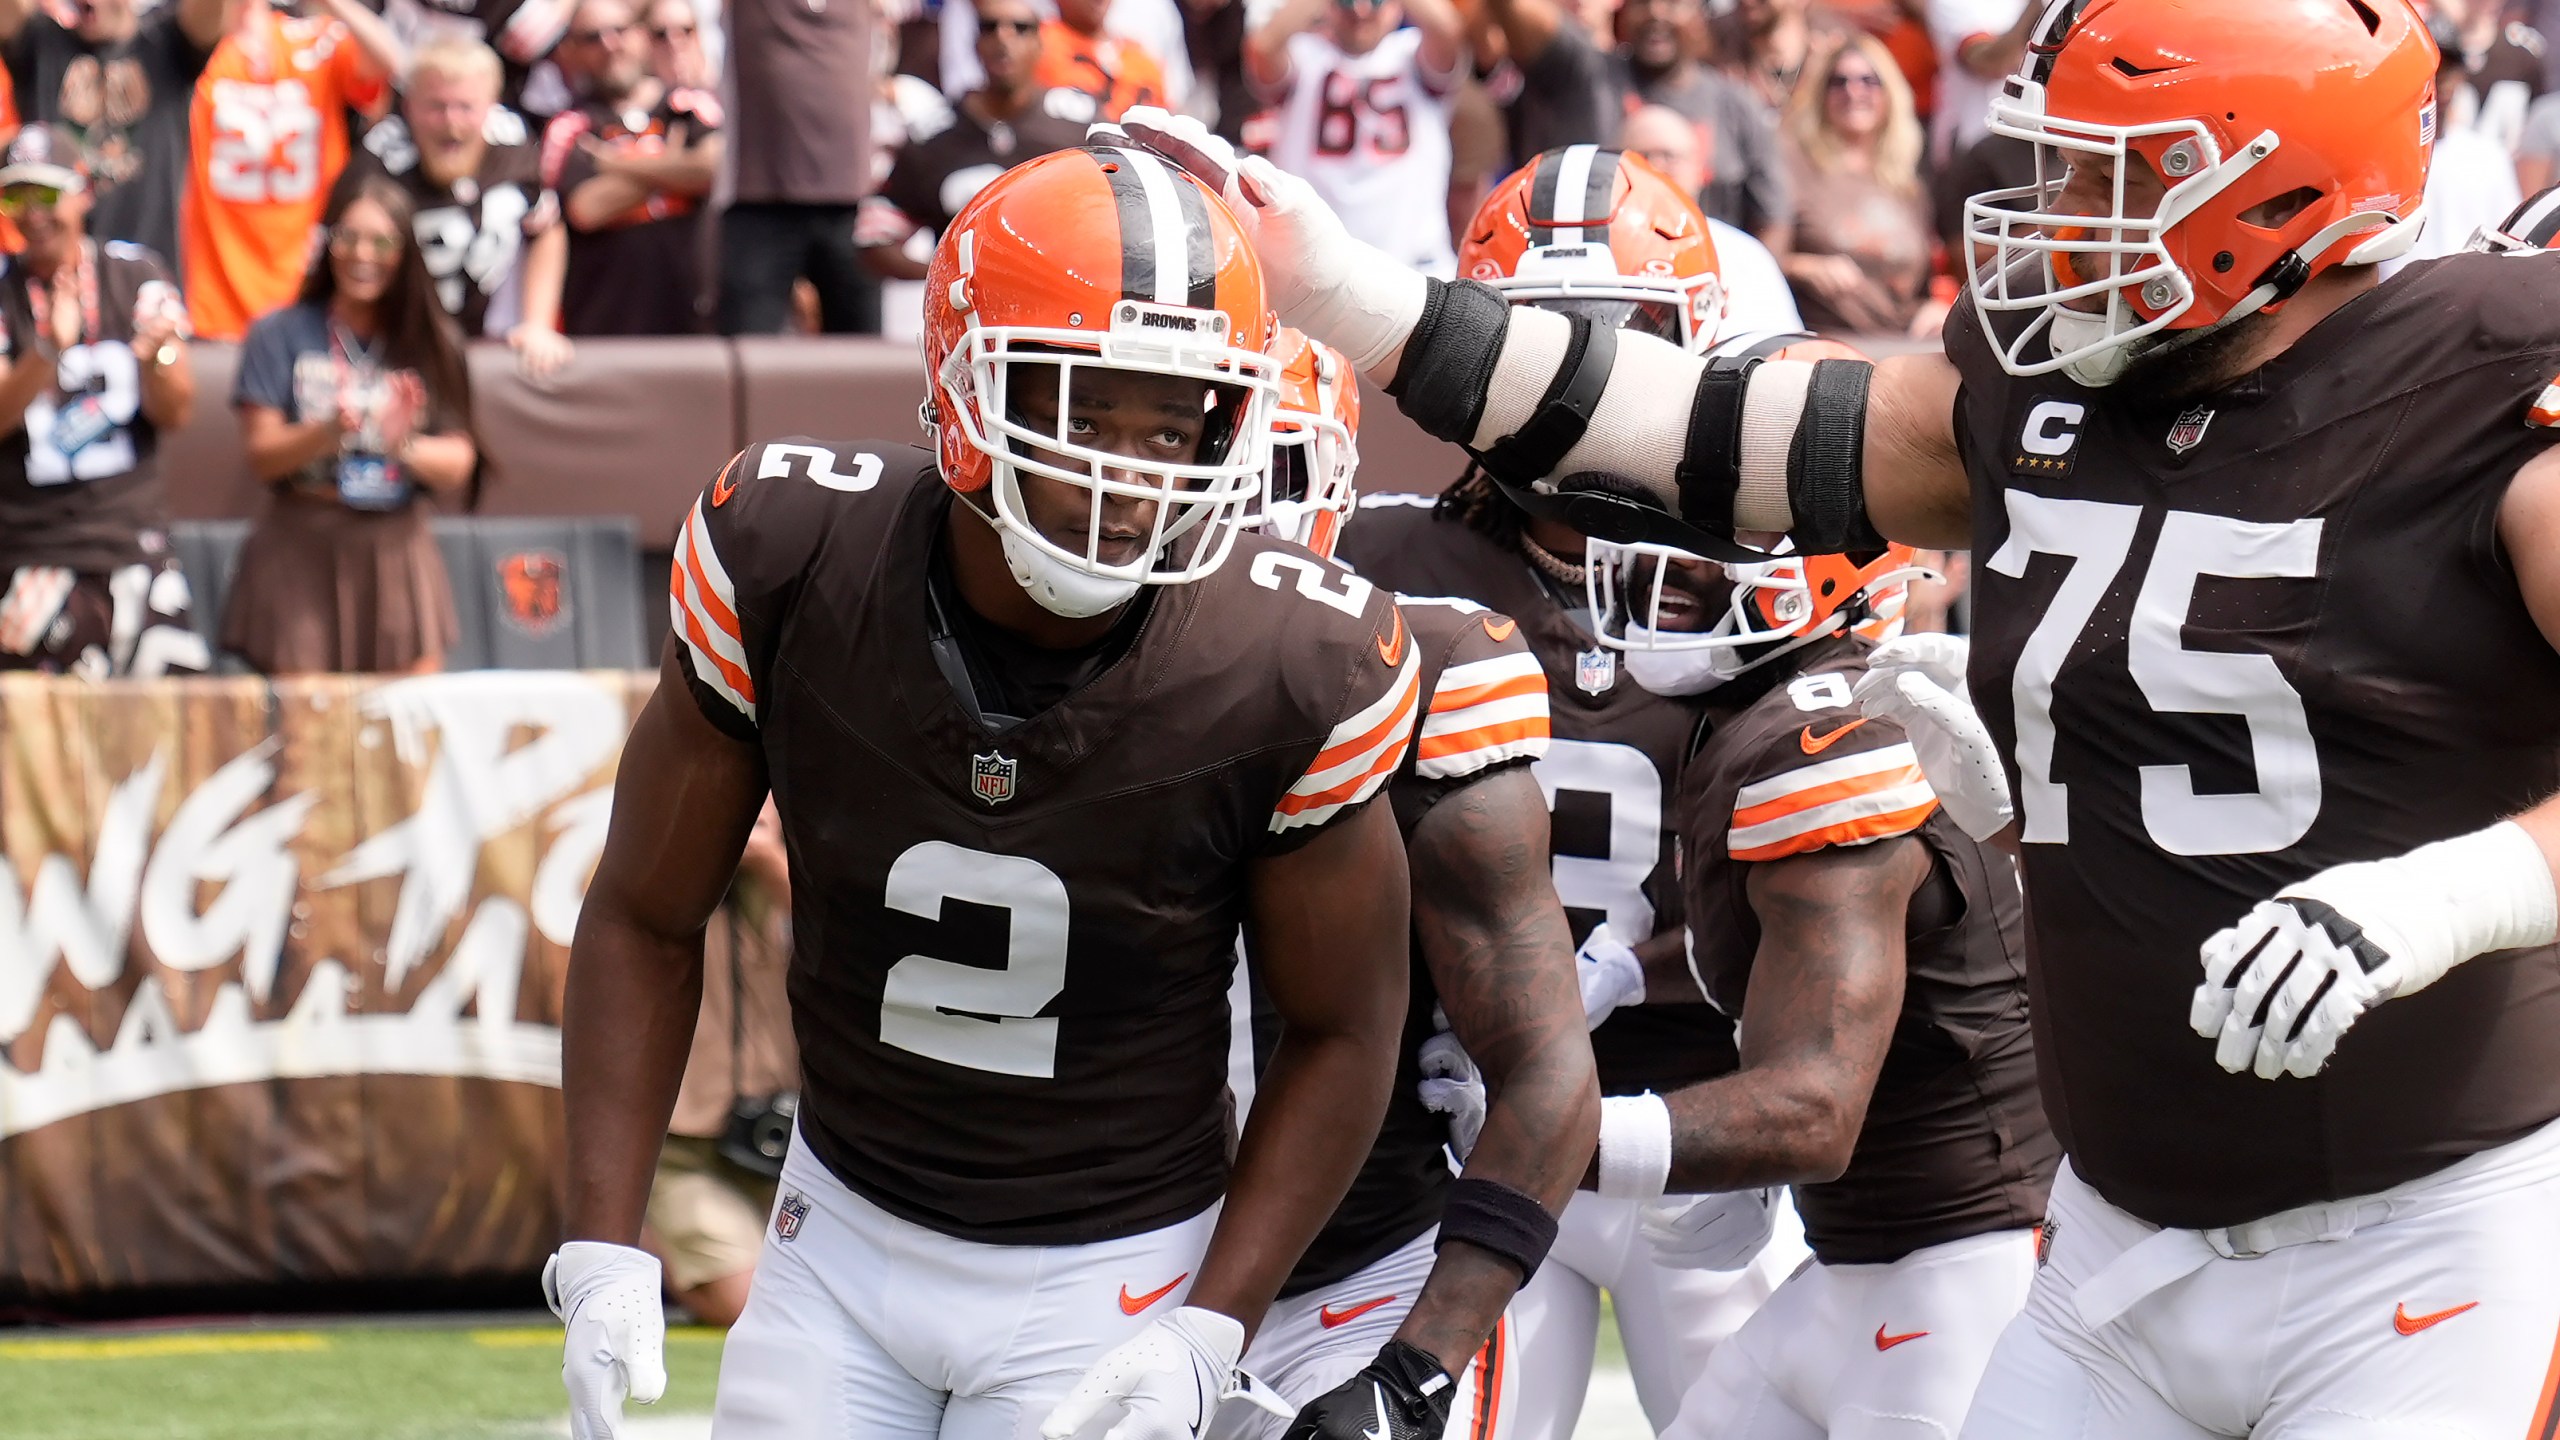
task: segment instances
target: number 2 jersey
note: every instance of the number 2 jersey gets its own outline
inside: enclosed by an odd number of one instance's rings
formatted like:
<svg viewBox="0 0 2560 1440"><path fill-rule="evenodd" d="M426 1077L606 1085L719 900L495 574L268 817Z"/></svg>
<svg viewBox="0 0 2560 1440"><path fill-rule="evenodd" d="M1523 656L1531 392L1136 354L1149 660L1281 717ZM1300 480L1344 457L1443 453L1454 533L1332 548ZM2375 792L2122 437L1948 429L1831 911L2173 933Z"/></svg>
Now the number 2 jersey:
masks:
<svg viewBox="0 0 2560 1440"><path fill-rule="evenodd" d="M140 362L130 343L137 309L177 303L174 288L158 257L137 245L92 242L90 265L95 280L96 324L85 326L82 342L59 353L55 385L31 400L20 424L0 437L0 576L21 565L59 566L83 573L101 573L161 555L169 513L154 427L141 409ZM26 265L13 255L0 270L0 361L13 363L39 332Z"/></svg>
<svg viewBox="0 0 2560 1440"><path fill-rule="evenodd" d="M1968 838L1939 808L1904 732L1890 720L1864 718L1850 696L1872 646L1856 637L1837 637L1780 658L1699 698L1701 738L1683 773L1680 819L1693 967L1719 1008L1741 1017L1763 929L1747 892L1753 866L1907 836L1928 849L1934 872L1910 902L1902 1005L1847 1170L1834 1180L1793 1187L1809 1245L1826 1265L1889 1263L1920 1249L1995 1231L2030 1227L2041 1217L2060 1152L2041 1109L2029 1022L2020 898L2011 861Z"/></svg>
<svg viewBox="0 0 2560 1440"><path fill-rule="evenodd" d="M1553 738L1533 768L1550 807L1555 884L1578 945L1604 919L1624 944L1681 932L1683 914L1670 807L1695 722L1685 704L1655 696L1636 684L1578 620L1581 593L1568 594L1534 570L1522 553L1435 511L1429 496L1378 494L1363 498L1356 523L1345 527L1336 553L1359 572L1408 596L1460 596L1511 617L1546 676ZM1619 1008L1591 1037L1604 1094L1666 1092L1732 1070L1737 1062L1731 1023L1710 1006L1661 1004Z"/></svg>
<svg viewBox="0 0 2560 1440"><path fill-rule="evenodd" d="M1971 694L2014 769L2045 1104L2077 1171L2112 1203L2166 1227L2222 1227L2302 1204L2381 1191L2535 1130L2560 1114L2560 955L2551 948L2478 956L2419 994L2381 1003L2356 1022L2319 1076L2271 1081L2224 1072L2188 1021L2202 942L2284 885L2337 864L2382 858L2488 825L2560 789L2560 657L2532 621L2497 533L2499 507L2514 473L2556 438L2528 418L2560 371L2560 254L2461 254L2413 266L2330 314L2272 363L2225 391L2181 405L2002 371L1970 306L1950 320L1945 347L1964 378L1956 417L1973 484L1977 597Z"/></svg>
<svg viewBox="0 0 2560 1440"><path fill-rule="evenodd" d="M1403 763L1417 705L1417 653L1387 592L1293 546L1245 535L1223 567L1198 583L1149 589L1118 656L1022 723L992 730L947 675L966 672L933 571L946 524L969 524L925 450L899 445L788 443L750 448L700 497L679 535L670 606L690 691L715 726L763 751L794 875L793 1011L805 1082L799 1124L808 1146L846 1185L894 1215L963 1240L1072 1245L1143 1232L1195 1215L1223 1192L1233 1135L1227 1088L1228 987L1254 860L1300 845L1374 796Z"/></svg>

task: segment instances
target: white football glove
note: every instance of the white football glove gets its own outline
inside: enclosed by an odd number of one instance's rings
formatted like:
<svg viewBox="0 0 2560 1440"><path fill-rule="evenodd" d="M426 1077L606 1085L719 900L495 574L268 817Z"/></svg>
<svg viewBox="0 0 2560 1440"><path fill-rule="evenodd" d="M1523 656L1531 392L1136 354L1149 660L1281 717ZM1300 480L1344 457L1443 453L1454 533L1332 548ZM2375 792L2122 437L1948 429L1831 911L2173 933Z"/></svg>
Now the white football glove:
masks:
<svg viewBox="0 0 2560 1440"><path fill-rule="evenodd" d="M2190 1022L2198 1034L2217 1041L2216 1061L2233 1074L2248 1070L2263 1079L2313 1076L2328 1062L2341 1036L2373 1005L2419 991L2476 954L2553 942L2560 920L2550 867L2533 837L2510 821L2387 859L2336 866L2288 886L2201 945L2205 979L2193 996Z"/></svg>
<svg viewBox="0 0 2560 1440"><path fill-rule="evenodd" d="M1442 1031L1425 1042L1418 1051L1421 1080L1416 1089L1424 1108L1448 1116L1451 1149L1462 1163L1470 1156L1484 1123L1488 1101L1482 1075L1453 1032Z"/></svg>
<svg viewBox="0 0 2560 1440"><path fill-rule="evenodd" d="M1769 1187L1691 1197L1670 1197L1642 1209L1639 1228L1652 1247L1654 1263L1670 1268L1734 1272L1748 1267L1774 1235L1778 1187Z"/></svg>
<svg viewBox="0 0 2560 1440"><path fill-rule="evenodd" d="M651 1405L662 1396L666 1383L660 1261L642 1250L610 1243L575 1241L563 1244L546 1265L542 1280L546 1302L566 1326L562 1377L571 1402L570 1433L572 1440L615 1440L621 1431L625 1398Z"/></svg>
<svg viewBox="0 0 2560 1440"><path fill-rule="evenodd" d="M1951 819L1975 840L1987 840L2009 824L2015 813L2006 773L1994 742L1970 702L1964 683L1970 643L1961 636L1923 633L1881 643L1869 656L1869 668L1851 692L1867 717L1891 719L1905 731L1927 780Z"/></svg>
<svg viewBox="0 0 2560 1440"><path fill-rule="evenodd" d="M1619 1006L1643 1003L1646 991L1644 968L1635 952L1616 938L1605 921L1592 931L1577 953L1577 973L1587 1025L1596 1030Z"/></svg>
<svg viewBox="0 0 2560 1440"><path fill-rule="evenodd" d="M1246 1340L1244 1325L1233 1317L1200 1307L1182 1305L1099 1359L1048 1415L1040 1428L1044 1440L1069 1440L1116 1405L1122 1412L1102 1440L1200 1440L1223 1398L1247 1391L1237 1366Z"/></svg>
<svg viewBox="0 0 2560 1440"><path fill-rule="evenodd" d="M1356 369L1366 375L1398 351L1420 319L1428 287L1422 274L1353 236L1311 185L1259 156L1237 157L1232 147L1196 119L1141 105L1126 111L1116 125L1093 125L1087 138L1103 144L1135 144L1176 163L1221 195L1247 232L1261 263L1268 300L1284 321L1343 351Z"/></svg>

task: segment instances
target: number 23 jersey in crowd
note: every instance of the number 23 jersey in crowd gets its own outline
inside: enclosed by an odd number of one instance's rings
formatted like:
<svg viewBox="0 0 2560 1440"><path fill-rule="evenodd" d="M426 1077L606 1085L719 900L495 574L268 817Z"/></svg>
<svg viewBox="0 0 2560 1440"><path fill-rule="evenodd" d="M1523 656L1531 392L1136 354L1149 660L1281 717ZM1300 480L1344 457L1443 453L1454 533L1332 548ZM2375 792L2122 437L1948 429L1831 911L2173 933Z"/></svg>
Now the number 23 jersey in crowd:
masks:
<svg viewBox="0 0 2560 1440"><path fill-rule="evenodd" d="M1222 1193L1232 1138L1227 1086L1228 982L1254 861L1300 845L1377 794L1403 762L1417 705L1417 652L1387 592L1295 547L1249 535L1208 579L1143 592L1122 650L1060 699L1006 730L989 729L938 665L935 638L956 601L929 579L946 525L970 524L923 449L885 444L786 444L750 448L701 496L679 535L670 606L690 691L713 724L764 753L795 879L792 1003L805 1080L800 1128L812 1150L849 1187L893 1214L959 1239L1038 1245L1086 1243L1151 1230L1198 1213Z"/></svg>
<svg viewBox="0 0 2560 1440"><path fill-rule="evenodd" d="M2183 407L2002 372L1970 307L1958 307L1945 347L1964 377L1956 418L1974 489L1977 604L1970 691L2013 769L2025 880L2036 1046L2046 1106L2076 1171L2112 1203L2165 1227L2217 1228L2319 1200L2374 1193L2527 1134L2560 1114L2560 957L2550 947L2482 957L2361 1017L2319 1076L2272 1081L2224 1072L2188 1022L2201 942L2286 884L2337 864L2382 858L2490 824L2560 789L2560 660L2528 614L2496 527L2509 480L2556 437L2527 418L2560 369L2560 254L2460 255L2417 265L2349 302L2240 385Z"/></svg>

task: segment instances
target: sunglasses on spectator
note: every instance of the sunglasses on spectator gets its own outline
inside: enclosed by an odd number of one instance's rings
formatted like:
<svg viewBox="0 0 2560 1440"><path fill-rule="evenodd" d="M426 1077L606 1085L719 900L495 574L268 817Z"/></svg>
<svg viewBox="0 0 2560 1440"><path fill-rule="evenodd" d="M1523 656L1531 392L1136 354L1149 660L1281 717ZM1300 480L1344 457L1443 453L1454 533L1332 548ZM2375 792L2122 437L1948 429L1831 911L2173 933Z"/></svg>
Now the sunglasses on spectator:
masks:
<svg viewBox="0 0 2560 1440"><path fill-rule="evenodd" d="M1034 20L1006 20L981 18L978 22L978 34L983 37L1006 33L1021 35L1037 34L1040 23Z"/></svg>
<svg viewBox="0 0 2560 1440"><path fill-rule="evenodd" d="M568 40L583 45L598 45L607 44L630 32L635 26L626 24L600 27L596 29L573 31L567 36Z"/></svg>
<svg viewBox="0 0 2560 1440"><path fill-rule="evenodd" d="M401 247L400 238L394 235L372 234L350 231L340 226L329 233L329 248L334 253L355 257L388 260L397 256Z"/></svg>
<svg viewBox="0 0 2560 1440"><path fill-rule="evenodd" d="M697 32L697 27L688 24L683 26L651 27L650 34L660 43L672 44L679 40L692 38Z"/></svg>
<svg viewBox="0 0 2560 1440"><path fill-rule="evenodd" d="M14 216L31 208L52 209L58 204L65 192L60 187L34 184L20 184L0 189L0 212Z"/></svg>
<svg viewBox="0 0 2560 1440"><path fill-rule="evenodd" d="M1843 92L1855 89L1881 91L1884 87L1880 76L1867 72L1837 72L1828 77L1827 88L1834 92Z"/></svg>

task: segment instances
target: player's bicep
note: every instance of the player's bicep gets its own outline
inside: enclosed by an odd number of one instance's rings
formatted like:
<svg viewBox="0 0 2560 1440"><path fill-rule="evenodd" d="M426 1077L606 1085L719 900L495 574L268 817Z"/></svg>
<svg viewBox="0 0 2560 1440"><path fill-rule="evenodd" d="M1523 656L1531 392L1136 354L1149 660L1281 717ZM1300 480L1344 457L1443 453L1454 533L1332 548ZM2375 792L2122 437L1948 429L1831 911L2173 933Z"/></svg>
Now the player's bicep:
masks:
<svg viewBox="0 0 2560 1440"><path fill-rule="evenodd" d="M1762 931L1739 1027L1745 1069L1782 1071L1819 1097L1853 1137L1880 1068L1903 1000L1907 908L1934 863L1925 844L1908 836L1875 844L1816 852L1748 867L1745 891Z"/></svg>
<svg viewBox="0 0 2560 1440"><path fill-rule="evenodd" d="M1576 976L1571 929L1553 885L1548 815L1544 794L1527 768L1516 764L1487 773L1446 794L1421 820L1407 841L1413 897L1413 931L1451 1027L1470 1053L1494 1075L1509 1069L1509 1059L1557 1038L1587 1033Z"/></svg>
<svg viewBox="0 0 2560 1440"><path fill-rule="evenodd" d="M599 923L619 923L663 939L679 939L700 930L725 894L767 791L767 777L760 748L722 733L685 692L678 644L671 639L662 659L659 687L642 710L622 748L606 842L581 913Z"/></svg>
<svg viewBox="0 0 2560 1440"><path fill-rule="evenodd" d="M1250 943L1265 990L1285 1026L1302 1034L1370 1037L1390 1046L1403 1021L1409 896L1405 849L1389 808L1370 805L1326 827L1300 847L1256 859L1249 874Z"/></svg>
<svg viewBox="0 0 2560 1440"><path fill-rule="evenodd" d="M1970 479L1957 445L1954 415L1962 380L1956 366L1940 353L1895 356L1878 363L1870 384L1865 430L1864 497L1875 528L1887 538L1924 548L1963 549L1970 546Z"/></svg>
<svg viewBox="0 0 2560 1440"><path fill-rule="evenodd" d="M2500 506L2499 536L2529 612L2548 642L2560 650L2560 445L2554 445L2526 464L2512 481Z"/></svg>

